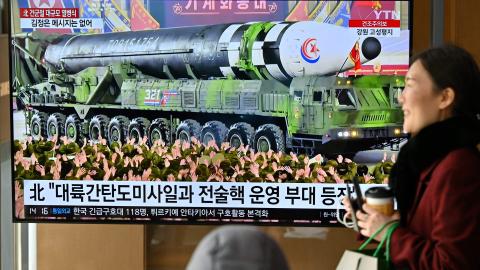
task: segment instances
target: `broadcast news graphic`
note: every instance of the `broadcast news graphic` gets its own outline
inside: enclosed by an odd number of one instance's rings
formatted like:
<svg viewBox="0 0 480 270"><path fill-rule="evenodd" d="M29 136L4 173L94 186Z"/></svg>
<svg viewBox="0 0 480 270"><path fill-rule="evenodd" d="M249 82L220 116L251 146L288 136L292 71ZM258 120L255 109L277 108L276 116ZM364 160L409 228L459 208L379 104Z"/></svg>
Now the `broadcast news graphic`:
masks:
<svg viewBox="0 0 480 270"><path fill-rule="evenodd" d="M403 116L397 99L402 90L409 57L409 1L343 1L191 0L187 1L97 0L11 0L12 26L11 30L12 86L15 109L12 113L13 126L14 214L16 222L184 223L193 224L220 223L249 223L283 225L337 226L336 215L342 197L347 194L345 182L360 181L362 190L377 185L385 185L399 145L405 138L402 128Z"/></svg>

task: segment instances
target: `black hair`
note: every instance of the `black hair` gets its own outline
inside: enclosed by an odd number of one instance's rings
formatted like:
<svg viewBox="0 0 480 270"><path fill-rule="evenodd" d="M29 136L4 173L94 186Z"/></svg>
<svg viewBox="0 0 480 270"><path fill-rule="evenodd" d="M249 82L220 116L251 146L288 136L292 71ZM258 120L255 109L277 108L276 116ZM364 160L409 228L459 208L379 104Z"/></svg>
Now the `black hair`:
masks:
<svg viewBox="0 0 480 270"><path fill-rule="evenodd" d="M478 104L480 100L480 72L479 67L472 55L464 49L454 45L448 44L426 50L415 56L411 60L411 64L418 60L429 74L434 84L434 90L440 91L448 87L452 88L455 94L453 106L453 112L454 116L461 116L470 118L480 120L480 107Z"/></svg>

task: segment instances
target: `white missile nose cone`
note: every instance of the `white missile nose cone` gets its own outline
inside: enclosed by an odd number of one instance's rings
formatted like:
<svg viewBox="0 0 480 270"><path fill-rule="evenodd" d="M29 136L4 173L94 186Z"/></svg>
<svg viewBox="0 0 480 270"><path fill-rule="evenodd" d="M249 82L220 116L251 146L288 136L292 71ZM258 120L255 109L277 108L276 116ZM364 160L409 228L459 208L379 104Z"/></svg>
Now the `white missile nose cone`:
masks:
<svg viewBox="0 0 480 270"><path fill-rule="evenodd" d="M367 37L362 43L361 49L363 55L366 59L371 60L375 58L380 54L381 50L381 45L378 39L377 39L373 37Z"/></svg>

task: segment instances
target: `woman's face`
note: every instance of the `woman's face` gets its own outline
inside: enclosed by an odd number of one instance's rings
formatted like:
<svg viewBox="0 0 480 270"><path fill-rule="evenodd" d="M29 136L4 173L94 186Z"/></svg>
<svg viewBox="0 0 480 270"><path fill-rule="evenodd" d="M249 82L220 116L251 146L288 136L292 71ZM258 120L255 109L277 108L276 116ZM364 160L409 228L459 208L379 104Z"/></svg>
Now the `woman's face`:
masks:
<svg viewBox="0 0 480 270"><path fill-rule="evenodd" d="M437 91L434 90L434 84L429 74L423 66L421 62L417 60L411 66L406 76L405 87L403 92L399 97L399 101L402 106L402 108L404 115L404 121L403 126L404 132L411 133L413 137L423 128L429 125L442 120L441 104L442 100L441 94Z"/></svg>

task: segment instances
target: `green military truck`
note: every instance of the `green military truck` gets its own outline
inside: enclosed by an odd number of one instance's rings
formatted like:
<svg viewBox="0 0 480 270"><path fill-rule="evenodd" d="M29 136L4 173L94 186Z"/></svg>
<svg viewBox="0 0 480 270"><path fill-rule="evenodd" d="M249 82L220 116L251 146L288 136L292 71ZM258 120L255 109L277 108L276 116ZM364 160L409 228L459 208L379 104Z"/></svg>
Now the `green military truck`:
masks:
<svg viewBox="0 0 480 270"><path fill-rule="evenodd" d="M230 60L223 61L219 58L233 53L220 43L212 28L199 36L199 29L193 29L191 35L202 40L204 49L217 38L216 53L201 55L184 47L176 48L153 49L155 41L162 45L161 38L127 38L122 48L135 51L118 53L118 40L115 35L124 34L151 35L149 31L79 36L57 36L34 33L17 36L12 38L13 86L16 97L25 107L27 130L34 138L58 136L64 136L80 142L85 138L95 141L102 137L111 142L123 142L128 138L139 139L146 136L150 144L160 139L168 144L176 139L187 140L194 136L205 143L213 139L217 144L228 141L232 146L249 145L260 151L287 151L302 152L311 155L318 153L349 153L389 144L397 144L404 136L401 126L403 118L397 99L403 88L403 78L395 76L363 76L356 78L341 78L329 74L297 76L277 76L265 68L260 71L251 58L249 64L256 72L249 71L247 66L234 66ZM224 66L229 64L233 74L221 74L211 66ZM239 52L240 59L252 57L255 46L250 46L250 53ZM99 45L92 46L84 44L102 44L100 38L106 39L104 49ZM249 42L245 36L241 36L240 45ZM229 28L223 27L216 32L223 33ZM193 54L192 59L185 58L189 54ZM193 44L191 37L187 44ZM276 50L272 44L270 50ZM177 65L183 65L181 71Z"/></svg>

